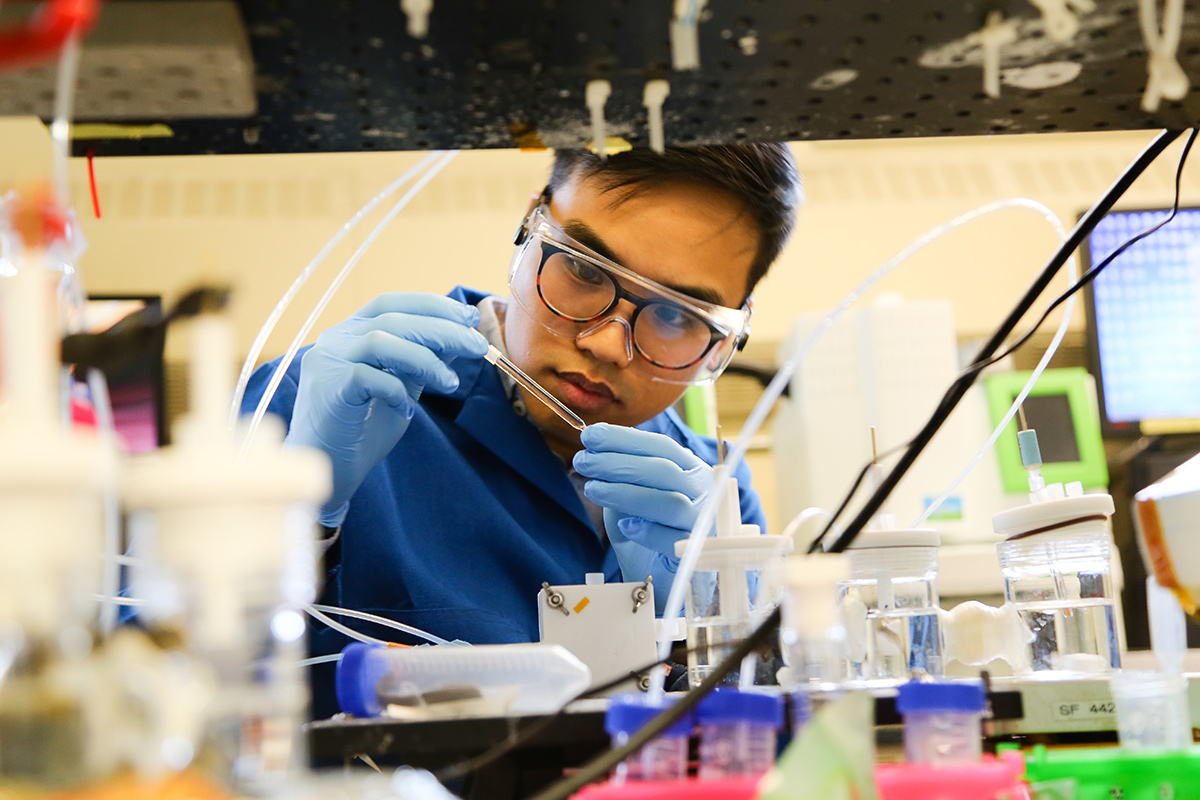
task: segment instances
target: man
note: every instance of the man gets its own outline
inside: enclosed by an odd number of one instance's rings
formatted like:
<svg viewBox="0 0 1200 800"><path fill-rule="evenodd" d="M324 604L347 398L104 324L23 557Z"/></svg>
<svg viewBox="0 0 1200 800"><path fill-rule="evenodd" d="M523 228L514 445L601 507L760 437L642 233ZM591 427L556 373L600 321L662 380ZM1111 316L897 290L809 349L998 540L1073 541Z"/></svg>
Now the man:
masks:
<svg viewBox="0 0 1200 800"><path fill-rule="evenodd" d="M558 152L549 184L520 225L506 300L459 288L448 295L384 294L320 336L282 383L270 407L289 422L288 443L321 448L334 462L334 489L319 518L331 537L323 602L389 617L443 637L476 643L529 642L538 638L536 595L542 584L582 584L586 572L603 572L607 580L641 581L652 574L660 614L676 568L674 543L689 533L712 478L715 444L689 431L670 408L690 383L715 378L748 336L750 293L789 237L800 197L799 178L786 145L760 144L629 151L605 160L583 151ZM490 343L589 424L582 434L483 359ZM745 468L738 470L743 522L765 523ZM328 673L314 676L314 713L321 717L335 712ZM324 628L312 637L316 653L337 652L347 641L341 634ZM268 364L252 378L244 407L253 409L274 367Z"/></svg>

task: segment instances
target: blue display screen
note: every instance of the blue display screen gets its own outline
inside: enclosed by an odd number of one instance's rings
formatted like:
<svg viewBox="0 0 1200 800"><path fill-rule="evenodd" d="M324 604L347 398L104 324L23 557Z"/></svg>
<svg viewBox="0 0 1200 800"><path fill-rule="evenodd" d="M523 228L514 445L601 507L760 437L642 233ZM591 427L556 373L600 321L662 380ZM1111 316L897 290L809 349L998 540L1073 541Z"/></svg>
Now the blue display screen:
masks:
<svg viewBox="0 0 1200 800"><path fill-rule="evenodd" d="M1104 416L1110 424L1136 426L1137 422L1200 419L1200 209L1182 209L1171 223L1123 252L1095 279L1091 293L1092 334L1099 361ZM1111 212L1097 226L1088 239L1090 262L1096 265L1128 239L1167 217L1168 210Z"/></svg>

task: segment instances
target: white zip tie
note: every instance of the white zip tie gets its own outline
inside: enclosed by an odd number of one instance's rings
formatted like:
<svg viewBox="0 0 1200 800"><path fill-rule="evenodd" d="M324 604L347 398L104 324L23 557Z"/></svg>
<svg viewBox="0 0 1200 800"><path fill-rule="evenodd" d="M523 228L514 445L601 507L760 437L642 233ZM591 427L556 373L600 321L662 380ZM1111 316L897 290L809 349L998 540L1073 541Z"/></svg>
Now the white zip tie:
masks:
<svg viewBox="0 0 1200 800"><path fill-rule="evenodd" d="M977 44L983 49L983 90L989 97L996 98L1000 96L1000 54L1002 47L1018 40L1015 21L1004 21L1002 12L995 10L989 13L984 27L979 31L969 36L967 42Z"/></svg>
<svg viewBox="0 0 1200 800"><path fill-rule="evenodd" d="M651 150L660 154L664 152L664 135L662 110L664 101L670 92L669 82L663 79L655 79L647 82L644 89L643 102L647 109L648 119L649 142Z"/></svg>
<svg viewBox="0 0 1200 800"><path fill-rule="evenodd" d="M670 26L670 41L673 69L678 70L695 70L700 68L698 34L698 25L700 13L708 0L675 0L674 16Z"/></svg>
<svg viewBox="0 0 1200 800"><path fill-rule="evenodd" d="M428 33L429 19L433 6L433 0L400 0L400 9L407 17L407 31L410 36L420 39L425 38Z"/></svg>
<svg viewBox="0 0 1200 800"><path fill-rule="evenodd" d="M607 100L611 93L611 85L608 80L599 79L589 81L586 86L585 101L590 113L594 149L603 161L607 158L604 108Z"/></svg>
<svg viewBox="0 0 1200 800"><path fill-rule="evenodd" d="M1161 32L1157 12L1157 0L1139 0L1139 20L1148 55L1147 67L1149 75L1141 106L1147 113L1156 111L1162 98L1177 101L1185 98L1191 85L1176 57L1183 22L1184 0L1165 0Z"/></svg>

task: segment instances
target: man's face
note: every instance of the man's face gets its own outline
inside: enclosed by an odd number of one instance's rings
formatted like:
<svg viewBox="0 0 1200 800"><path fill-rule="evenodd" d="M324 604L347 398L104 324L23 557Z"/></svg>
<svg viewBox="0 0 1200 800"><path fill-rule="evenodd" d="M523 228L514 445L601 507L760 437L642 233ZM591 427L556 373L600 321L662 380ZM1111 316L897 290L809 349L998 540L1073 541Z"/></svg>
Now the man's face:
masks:
<svg viewBox="0 0 1200 800"><path fill-rule="evenodd" d="M758 235L737 201L724 193L690 182L670 182L624 198L620 190L604 193L594 179L574 179L557 189L548 208L556 224L580 243L643 276L684 293L728 307L739 307L744 300L749 272L757 251ZM583 337L558 336L533 319L517 302L509 302L505 323L505 343L512 361L589 423L601 421L632 426L650 419L674 403L687 387L654 379L654 372L635 351L629 358L628 327L614 320ZM578 433L536 399L525 397L530 416L554 450L572 452L580 448ZM612 313L630 323L635 308L623 300Z"/></svg>

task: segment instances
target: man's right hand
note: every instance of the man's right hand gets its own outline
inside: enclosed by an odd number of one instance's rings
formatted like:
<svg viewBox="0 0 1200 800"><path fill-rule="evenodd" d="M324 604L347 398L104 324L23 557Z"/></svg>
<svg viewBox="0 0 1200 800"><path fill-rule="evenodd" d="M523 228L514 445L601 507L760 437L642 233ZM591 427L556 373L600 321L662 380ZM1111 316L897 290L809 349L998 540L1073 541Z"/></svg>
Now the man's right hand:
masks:
<svg viewBox="0 0 1200 800"><path fill-rule="evenodd" d="M422 391L448 394L458 389L458 376L446 365L455 358L482 358L489 346L484 336L472 328L480 322L477 308L436 294L391 293L378 296L347 320L323 332L303 358L299 386L287 442L321 449L333 460L333 492L320 511L321 524L335 528L344 521L350 499L368 473L400 440L412 420Z"/></svg>

